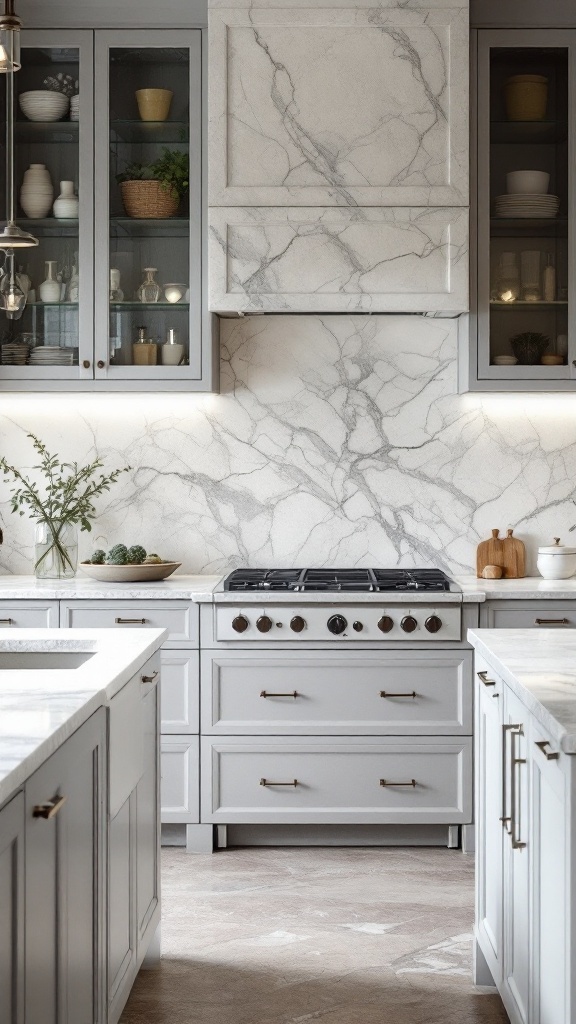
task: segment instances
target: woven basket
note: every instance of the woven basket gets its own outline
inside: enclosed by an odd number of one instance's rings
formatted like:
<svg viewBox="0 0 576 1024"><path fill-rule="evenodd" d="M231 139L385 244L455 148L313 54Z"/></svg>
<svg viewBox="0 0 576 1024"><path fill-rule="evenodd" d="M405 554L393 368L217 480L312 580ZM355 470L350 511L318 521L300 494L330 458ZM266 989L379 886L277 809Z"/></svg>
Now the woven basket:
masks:
<svg viewBox="0 0 576 1024"><path fill-rule="evenodd" d="M134 180L121 182L121 194L126 213L129 217L138 218L156 218L163 219L175 216L178 210L179 198L174 192L164 189L159 181L153 180Z"/></svg>

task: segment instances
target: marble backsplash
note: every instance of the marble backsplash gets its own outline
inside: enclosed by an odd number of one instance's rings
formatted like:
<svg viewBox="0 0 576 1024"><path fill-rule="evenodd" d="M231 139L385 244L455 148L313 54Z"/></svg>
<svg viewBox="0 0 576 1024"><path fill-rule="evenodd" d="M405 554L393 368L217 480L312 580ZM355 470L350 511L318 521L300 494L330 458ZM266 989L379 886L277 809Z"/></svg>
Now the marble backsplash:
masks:
<svg viewBox="0 0 576 1024"><path fill-rule="evenodd" d="M404 316L254 316L223 321L220 395L5 396L0 407L0 451L20 468L34 463L26 432L34 431L62 458L83 460L99 454L108 468L129 463L132 469L100 504L93 535L81 534L80 557L86 557L93 546L140 542L164 556L183 561L182 572L219 572L240 565L437 565L454 572L468 572L474 564L476 543L494 528L512 526L528 545L530 570L534 571L536 547L556 535L569 542L568 528L576 521L576 403L573 396L458 396L456 378L457 321ZM26 573L32 570L33 523L10 513L8 484L0 480L1 520L6 538L0 554L2 572Z"/></svg>

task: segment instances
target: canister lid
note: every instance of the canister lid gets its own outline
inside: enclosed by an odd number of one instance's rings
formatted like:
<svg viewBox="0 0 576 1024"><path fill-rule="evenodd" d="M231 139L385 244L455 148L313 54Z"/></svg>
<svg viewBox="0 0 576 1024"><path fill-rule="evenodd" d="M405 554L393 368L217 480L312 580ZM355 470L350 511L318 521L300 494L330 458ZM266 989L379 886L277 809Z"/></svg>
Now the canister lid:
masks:
<svg viewBox="0 0 576 1024"><path fill-rule="evenodd" d="M568 547L560 544L560 538L554 538L554 545L548 546L543 546L538 548L538 554L561 555L572 555L576 554L576 548L572 547Z"/></svg>

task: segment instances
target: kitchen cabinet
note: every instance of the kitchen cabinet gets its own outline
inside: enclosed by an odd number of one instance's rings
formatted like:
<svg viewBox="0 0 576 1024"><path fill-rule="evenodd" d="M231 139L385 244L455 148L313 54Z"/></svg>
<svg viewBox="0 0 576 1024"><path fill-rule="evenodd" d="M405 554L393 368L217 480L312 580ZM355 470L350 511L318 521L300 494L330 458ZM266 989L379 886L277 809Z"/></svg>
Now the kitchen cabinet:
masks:
<svg viewBox="0 0 576 1024"><path fill-rule="evenodd" d="M106 746L106 711L99 710L79 729L30 778L25 787L25 951L25 1024L92 1024L105 1019L102 984L105 963L104 900L105 855L104 850L104 809Z"/></svg>
<svg viewBox="0 0 576 1024"><path fill-rule="evenodd" d="M502 836L502 782L503 776L502 737L504 689L477 658L476 663L477 676L475 716L475 819L478 832L476 846L476 927L482 938L482 948L491 976L496 984L501 983L503 950L502 923L503 845Z"/></svg>
<svg viewBox="0 0 576 1024"><path fill-rule="evenodd" d="M440 7L435 3L422 3L417 11L395 3L377 11L362 7L333 9L321 3L297 10L261 5L239 4L228 10L216 5L209 12L210 63L209 124L209 209L210 308L218 312L460 312L468 308L468 3Z"/></svg>
<svg viewBox="0 0 576 1024"><path fill-rule="evenodd" d="M24 917L25 913L24 890L25 811L23 793L19 793L0 810L0 1001L6 1021L10 1024L24 1024Z"/></svg>
<svg viewBox="0 0 576 1024"><path fill-rule="evenodd" d="M473 110L473 163L477 169L473 202L476 242L472 256L471 289L475 316L461 334L460 391L573 391L576 385L576 340L572 312L576 297L573 267L574 256L573 169L575 78L576 32L563 29L508 29L476 31L473 38L475 99ZM510 92L518 75L537 77L527 88L542 90L539 98L515 100ZM545 179L540 184L506 179L510 171L542 171ZM529 331L544 339L533 350L516 337ZM546 265L553 267L554 280L544 287ZM558 197L550 206L549 196Z"/></svg>
<svg viewBox="0 0 576 1024"><path fill-rule="evenodd" d="M546 601L526 600L506 600L488 601L480 606L480 625L484 628L506 628L519 629L532 628L544 631L559 629L576 629L576 609L574 601L560 601L551 599Z"/></svg>
<svg viewBox="0 0 576 1024"><path fill-rule="evenodd" d="M60 180L72 181L81 201L77 218L57 219L50 207L40 219L29 219L19 210L21 224L41 239L38 249L23 250L22 265L33 284L22 320L7 321L7 339L28 346L28 360L7 366L8 349L0 369L0 389L48 391L200 391L213 389L217 322L208 316L205 303L206 277L202 207L202 31L70 31L24 31L22 41L23 67L16 77L18 93L41 88L46 77L64 73L79 85L79 120L29 121L21 111L16 112L17 190L31 161L46 164L58 196ZM117 175L153 177L153 172L137 170L167 158L182 169L184 159L189 158L189 189L174 210L125 206ZM168 89L174 94L165 120L141 119L135 91L148 88ZM47 295L40 287L48 272L47 261L60 282L60 294ZM148 267L155 285L142 294L139 289ZM145 344L134 350L141 329ZM158 195L165 205L168 192L156 189ZM149 187L151 182L142 182L135 190ZM169 336L174 344L162 348Z"/></svg>

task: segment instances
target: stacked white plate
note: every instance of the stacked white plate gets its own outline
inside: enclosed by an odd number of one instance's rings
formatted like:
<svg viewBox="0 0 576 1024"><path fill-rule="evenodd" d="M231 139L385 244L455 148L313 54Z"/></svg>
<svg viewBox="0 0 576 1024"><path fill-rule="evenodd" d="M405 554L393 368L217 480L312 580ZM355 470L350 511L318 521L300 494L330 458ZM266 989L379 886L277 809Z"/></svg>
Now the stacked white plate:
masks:
<svg viewBox="0 0 576 1024"><path fill-rule="evenodd" d="M495 202L495 212L497 217L508 218L552 218L557 215L559 207L559 198L553 195L543 194L509 194L496 197Z"/></svg>
<svg viewBox="0 0 576 1024"><path fill-rule="evenodd" d="M73 365L74 359L74 349L57 346L41 346L34 349L30 355L28 363L32 366L55 365Z"/></svg>
<svg viewBox="0 0 576 1024"><path fill-rule="evenodd" d="M29 345L21 343L11 343L9 342L2 345L1 350L1 356L2 364L7 365L25 365L29 354Z"/></svg>

